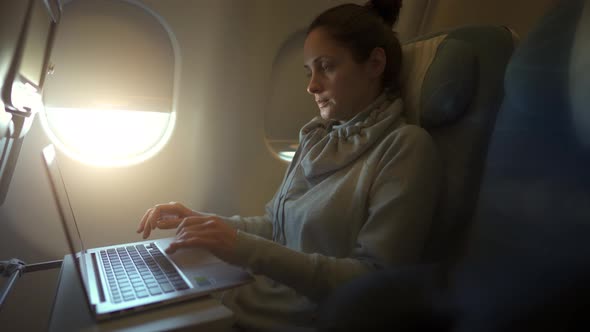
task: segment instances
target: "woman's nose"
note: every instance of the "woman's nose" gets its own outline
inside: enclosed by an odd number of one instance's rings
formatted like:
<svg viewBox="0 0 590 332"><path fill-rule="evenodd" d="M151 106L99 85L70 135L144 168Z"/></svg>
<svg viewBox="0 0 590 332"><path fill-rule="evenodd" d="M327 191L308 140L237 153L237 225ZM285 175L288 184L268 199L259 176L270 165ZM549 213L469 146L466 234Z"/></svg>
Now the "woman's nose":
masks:
<svg viewBox="0 0 590 332"><path fill-rule="evenodd" d="M310 79L310 81L307 88L307 92L312 95L316 94L322 91L322 86L318 80L317 76L316 75L312 75L312 76Z"/></svg>

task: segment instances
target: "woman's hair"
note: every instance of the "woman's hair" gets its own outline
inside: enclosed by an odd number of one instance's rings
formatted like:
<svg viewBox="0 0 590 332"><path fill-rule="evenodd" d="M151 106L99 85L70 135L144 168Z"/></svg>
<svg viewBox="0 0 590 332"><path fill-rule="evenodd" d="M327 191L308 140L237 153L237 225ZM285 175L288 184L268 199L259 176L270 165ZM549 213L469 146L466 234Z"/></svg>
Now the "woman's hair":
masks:
<svg viewBox="0 0 590 332"><path fill-rule="evenodd" d="M333 39L352 51L356 63L362 63L366 61L374 48L379 47L385 49L386 59L386 65L383 75L383 86L395 91L399 90L399 75L401 67L401 45L392 28L398 17L402 4L402 0L371 0L363 6L355 4L346 4L334 7L323 12L311 23L307 31L308 36L314 29L321 27L325 29Z"/></svg>

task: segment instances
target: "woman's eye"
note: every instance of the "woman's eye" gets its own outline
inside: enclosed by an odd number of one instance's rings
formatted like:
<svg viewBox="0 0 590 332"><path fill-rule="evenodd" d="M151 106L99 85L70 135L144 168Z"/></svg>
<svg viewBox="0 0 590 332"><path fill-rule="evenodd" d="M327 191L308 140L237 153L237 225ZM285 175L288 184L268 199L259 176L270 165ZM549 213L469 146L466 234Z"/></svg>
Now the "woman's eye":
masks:
<svg viewBox="0 0 590 332"><path fill-rule="evenodd" d="M333 69L333 65L331 64L322 64L322 69L325 71L331 71Z"/></svg>

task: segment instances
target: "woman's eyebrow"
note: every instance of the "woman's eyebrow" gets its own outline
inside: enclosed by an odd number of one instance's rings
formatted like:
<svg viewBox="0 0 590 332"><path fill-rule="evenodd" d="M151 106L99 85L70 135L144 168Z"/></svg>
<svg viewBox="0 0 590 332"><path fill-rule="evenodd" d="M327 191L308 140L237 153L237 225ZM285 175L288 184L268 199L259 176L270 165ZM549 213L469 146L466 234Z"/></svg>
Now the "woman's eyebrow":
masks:
<svg viewBox="0 0 590 332"><path fill-rule="evenodd" d="M330 60L331 58L332 57L322 55L315 58L311 61L311 63L315 63L319 62L323 60ZM302 66L306 69L309 69L309 66L306 64L305 64Z"/></svg>

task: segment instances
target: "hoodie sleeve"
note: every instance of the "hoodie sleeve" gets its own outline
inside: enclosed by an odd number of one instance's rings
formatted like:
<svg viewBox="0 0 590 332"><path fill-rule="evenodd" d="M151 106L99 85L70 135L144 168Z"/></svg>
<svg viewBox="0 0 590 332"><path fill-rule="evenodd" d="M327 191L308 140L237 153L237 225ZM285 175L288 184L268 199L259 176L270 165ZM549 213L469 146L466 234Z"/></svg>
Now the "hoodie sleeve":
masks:
<svg viewBox="0 0 590 332"><path fill-rule="evenodd" d="M374 180L370 191L367 217L357 236L350 255L346 257L338 258L315 253L305 253L296 251L264 238L244 231L239 230L235 254L232 263L249 269L256 274L261 274L290 287L314 301L320 301L330 294L336 288L346 282L367 272L389 266L400 264L414 263L419 259L427 232L431 222L438 192L438 174L434 144L428 134L420 128L408 125L409 128L396 138L384 142L389 145L379 162L374 168Z"/></svg>
<svg viewBox="0 0 590 332"><path fill-rule="evenodd" d="M255 235L265 239L271 240L273 235L273 225L270 217L271 213L272 204L273 200L266 205L266 212L264 216L256 216L244 217L236 215L230 217L218 216L220 218L226 223L232 227L242 232Z"/></svg>

